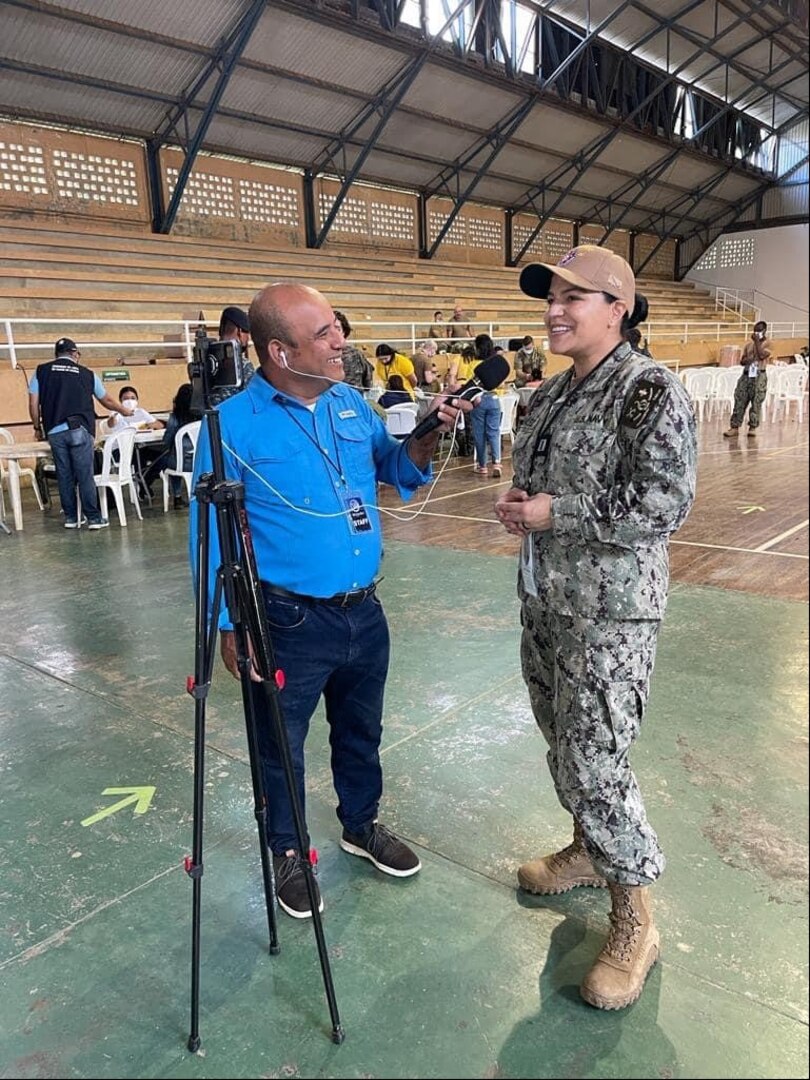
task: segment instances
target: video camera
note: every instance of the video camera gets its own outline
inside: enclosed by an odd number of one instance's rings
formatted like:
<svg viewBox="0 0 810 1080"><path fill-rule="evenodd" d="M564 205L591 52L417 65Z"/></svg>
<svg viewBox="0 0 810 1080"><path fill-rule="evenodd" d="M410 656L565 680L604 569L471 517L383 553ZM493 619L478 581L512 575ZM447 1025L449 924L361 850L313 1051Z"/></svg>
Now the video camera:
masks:
<svg viewBox="0 0 810 1080"><path fill-rule="evenodd" d="M188 366L189 379L193 388L191 407L192 413L201 414L210 407L210 391L215 388L225 387L239 389L243 386L242 351L239 342L235 340L218 341L208 338L205 327L201 325L196 332L192 359Z"/></svg>

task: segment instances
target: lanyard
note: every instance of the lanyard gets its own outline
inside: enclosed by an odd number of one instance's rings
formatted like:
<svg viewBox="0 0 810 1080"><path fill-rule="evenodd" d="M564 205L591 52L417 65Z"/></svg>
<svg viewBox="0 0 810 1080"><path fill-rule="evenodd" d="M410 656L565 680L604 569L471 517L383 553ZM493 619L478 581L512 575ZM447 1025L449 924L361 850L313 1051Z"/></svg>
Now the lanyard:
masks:
<svg viewBox="0 0 810 1080"><path fill-rule="evenodd" d="M547 416L541 425L535 437L532 453L532 460L539 454L544 461L547 456L551 432L555 423L563 411L567 408L589 380L614 353L614 348L579 382L572 386L573 373L569 378L568 385L561 395L553 402ZM573 372L573 368L569 370Z"/></svg>
<svg viewBox="0 0 810 1080"><path fill-rule="evenodd" d="M332 461L327 448L322 446L318 440L304 425L290 409L286 402L282 401L282 406L287 414L319 452L329 475L330 468L334 470L344 487L348 486L340 458L339 448L331 411L327 404L327 412L332 433L335 452L336 461ZM315 425L315 416L312 414L313 425L317 435L317 429Z"/></svg>

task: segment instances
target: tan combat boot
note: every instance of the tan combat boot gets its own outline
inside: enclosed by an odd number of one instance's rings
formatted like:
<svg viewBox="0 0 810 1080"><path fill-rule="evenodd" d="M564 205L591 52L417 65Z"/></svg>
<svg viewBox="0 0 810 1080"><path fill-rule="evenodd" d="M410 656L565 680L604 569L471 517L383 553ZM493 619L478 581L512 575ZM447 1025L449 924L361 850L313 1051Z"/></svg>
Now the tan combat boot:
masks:
<svg viewBox="0 0 810 1080"><path fill-rule="evenodd" d="M729 429L723 432L723 438L734 438L738 437L740 433L738 428L730 427Z"/></svg>
<svg viewBox="0 0 810 1080"><path fill-rule="evenodd" d="M518 880L521 888L530 893L542 895L560 894L580 886L587 886L601 888L607 887L607 881L595 869L584 847L582 833L579 824L575 822L573 842L561 851L524 864L518 870Z"/></svg>
<svg viewBox="0 0 810 1080"><path fill-rule="evenodd" d="M582 998L596 1008L611 1010L621 1009L636 1001L642 991L647 975L658 959L660 939L652 918L649 887L628 887L611 883L612 912L609 917L612 925L606 942L596 961L586 976L580 988Z"/></svg>

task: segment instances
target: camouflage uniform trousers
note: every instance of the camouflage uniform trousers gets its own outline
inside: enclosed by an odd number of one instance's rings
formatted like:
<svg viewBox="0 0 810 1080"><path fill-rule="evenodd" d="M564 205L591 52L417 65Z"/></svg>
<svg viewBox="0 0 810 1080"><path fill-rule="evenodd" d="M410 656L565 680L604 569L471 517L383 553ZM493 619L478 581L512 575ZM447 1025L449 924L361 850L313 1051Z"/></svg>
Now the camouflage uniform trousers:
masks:
<svg viewBox="0 0 810 1080"><path fill-rule="evenodd" d="M535 718L549 746L547 761L559 800L582 827L586 849L598 871L614 883L631 886L652 884L664 870L665 860L656 835L648 822L641 794L627 757L638 734L648 694L659 626L658 620L597 620L551 613L539 600L527 595L522 606L521 662Z"/></svg>
<svg viewBox="0 0 810 1080"><path fill-rule="evenodd" d="M759 372L756 377L751 378L744 372L737 383L734 395L734 406L729 426L736 429L742 425L746 409L750 405L748 423L749 429L754 430L759 426L760 422L762 405L767 394L767 373Z"/></svg>

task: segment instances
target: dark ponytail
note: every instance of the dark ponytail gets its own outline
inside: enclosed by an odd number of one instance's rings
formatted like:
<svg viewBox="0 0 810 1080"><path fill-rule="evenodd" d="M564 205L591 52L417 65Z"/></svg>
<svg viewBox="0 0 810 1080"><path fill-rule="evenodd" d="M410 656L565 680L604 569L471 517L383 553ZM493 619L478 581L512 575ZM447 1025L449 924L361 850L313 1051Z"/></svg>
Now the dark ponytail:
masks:
<svg viewBox="0 0 810 1080"><path fill-rule="evenodd" d="M623 317L620 329L623 337L626 339L628 330L645 321L648 315L648 303L646 297L639 293L636 293L634 306L632 312L626 313Z"/></svg>
<svg viewBox="0 0 810 1080"><path fill-rule="evenodd" d="M483 360L487 359L493 354L495 347L491 336L485 333L481 333L476 336L474 340L475 354L479 360Z"/></svg>

